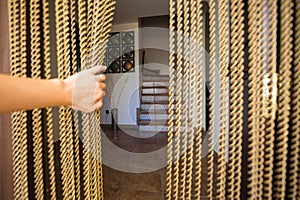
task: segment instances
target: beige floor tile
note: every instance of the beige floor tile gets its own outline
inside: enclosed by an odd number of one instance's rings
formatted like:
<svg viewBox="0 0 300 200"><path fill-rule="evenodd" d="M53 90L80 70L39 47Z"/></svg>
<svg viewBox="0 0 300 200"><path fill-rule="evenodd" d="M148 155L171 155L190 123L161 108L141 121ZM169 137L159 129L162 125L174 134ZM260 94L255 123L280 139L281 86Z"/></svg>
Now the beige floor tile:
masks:
<svg viewBox="0 0 300 200"><path fill-rule="evenodd" d="M128 173L124 175L123 180L121 183L121 187L122 189L126 189L142 191L153 192L160 193L162 192L161 179L161 174L158 170L157 172L146 173L140 174L136 174Z"/></svg>
<svg viewBox="0 0 300 200"><path fill-rule="evenodd" d="M119 200L162 200L164 199L162 194L160 193L155 193L139 191L129 190L122 190L120 191Z"/></svg>
<svg viewBox="0 0 300 200"><path fill-rule="evenodd" d="M122 179L123 179L124 173L110 168L106 166L103 166L103 173L104 187L113 188L120 188Z"/></svg>
<svg viewBox="0 0 300 200"><path fill-rule="evenodd" d="M104 189L104 199L107 200L118 200L119 193L119 189L115 188L112 188L106 187Z"/></svg>

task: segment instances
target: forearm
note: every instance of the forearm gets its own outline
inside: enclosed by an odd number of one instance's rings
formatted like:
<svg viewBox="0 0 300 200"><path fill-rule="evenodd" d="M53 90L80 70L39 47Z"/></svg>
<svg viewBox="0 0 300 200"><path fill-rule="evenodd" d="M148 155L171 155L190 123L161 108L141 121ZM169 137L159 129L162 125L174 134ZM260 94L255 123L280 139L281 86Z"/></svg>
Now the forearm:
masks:
<svg viewBox="0 0 300 200"><path fill-rule="evenodd" d="M48 107L63 105L70 106L72 101L72 88L68 88L64 81L58 79L46 80L36 80L28 78L18 78L5 75L0 75L0 113L9 112L19 110L25 110L37 108Z"/></svg>

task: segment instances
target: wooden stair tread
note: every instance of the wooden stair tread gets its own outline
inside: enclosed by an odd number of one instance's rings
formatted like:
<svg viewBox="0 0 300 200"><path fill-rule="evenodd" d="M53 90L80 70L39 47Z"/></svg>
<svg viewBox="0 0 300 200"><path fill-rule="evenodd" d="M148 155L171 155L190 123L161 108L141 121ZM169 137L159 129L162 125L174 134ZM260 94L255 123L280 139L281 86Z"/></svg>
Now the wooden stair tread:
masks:
<svg viewBox="0 0 300 200"><path fill-rule="evenodd" d="M161 125L166 126L168 125L168 121L167 119L165 120L142 120L138 121L138 125ZM175 119L174 122L175 124Z"/></svg>
<svg viewBox="0 0 300 200"><path fill-rule="evenodd" d="M141 109L140 114L168 114L168 110L158 109L160 110L149 110L151 111L147 110L142 110Z"/></svg>
<svg viewBox="0 0 300 200"><path fill-rule="evenodd" d="M169 82L169 80L143 80L143 82L153 82L157 83L162 82Z"/></svg>
<svg viewBox="0 0 300 200"><path fill-rule="evenodd" d="M142 86L142 89L154 89L152 88L157 89L168 89L168 86L156 85L158 86L152 85L154 86Z"/></svg>
<svg viewBox="0 0 300 200"><path fill-rule="evenodd" d="M150 77L162 77L169 78L169 75L153 74L143 74L143 76Z"/></svg>
<svg viewBox="0 0 300 200"><path fill-rule="evenodd" d="M169 93L142 93L142 96L169 96Z"/></svg>
<svg viewBox="0 0 300 200"><path fill-rule="evenodd" d="M167 105L170 103L167 101L141 101L141 104L158 104Z"/></svg>
<svg viewBox="0 0 300 200"><path fill-rule="evenodd" d="M168 115L168 109L164 109L165 106L169 104L169 100L165 98L170 96L169 95L169 88L167 83L169 82L169 75L153 74L143 74L144 78L143 81L142 90L144 89L148 89L147 93L143 91L141 93L141 97L154 97L159 96L164 98L162 100L156 100L156 98L148 100L141 100L140 105L142 106L149 105L153 105L154 109L153 108L147 109L140 109L138 113L139 115L138 122L136 123L140 126L168 126L168 119L162 120L144 119L140 119L140 115L144 114L145 115L157 115L161 114L164 115ZM164 107L159 107L155 110L155 105L161 105ZM155 91L158 89L163 89L166 91ZM153 92L151 90L152 88Z"/></svg>
<svg viewBox="0 0 300 200"><path fill-rule="evenodd" d="M168 109L164 110L160 109L151 110L143 109L139 111L139 114L158 114L156 115L163 114L167 114L168 116L169 112L168 114L169 110ZM176 109L173 109L173 113L176 114L177 114Z"/></svg>

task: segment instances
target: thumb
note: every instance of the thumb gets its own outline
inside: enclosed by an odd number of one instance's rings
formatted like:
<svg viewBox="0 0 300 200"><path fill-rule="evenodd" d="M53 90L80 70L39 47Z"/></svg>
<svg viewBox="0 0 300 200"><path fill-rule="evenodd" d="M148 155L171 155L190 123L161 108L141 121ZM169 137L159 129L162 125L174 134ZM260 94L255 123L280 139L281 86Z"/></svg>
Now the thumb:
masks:
<svg viewBox="0 0 300 200"><path fill-rule="evenodd" d="M86 72L90 73L94 75L102 71L104 71L108 68L107 67L100 65L98 65L96 66L86 70Z"/></svg>

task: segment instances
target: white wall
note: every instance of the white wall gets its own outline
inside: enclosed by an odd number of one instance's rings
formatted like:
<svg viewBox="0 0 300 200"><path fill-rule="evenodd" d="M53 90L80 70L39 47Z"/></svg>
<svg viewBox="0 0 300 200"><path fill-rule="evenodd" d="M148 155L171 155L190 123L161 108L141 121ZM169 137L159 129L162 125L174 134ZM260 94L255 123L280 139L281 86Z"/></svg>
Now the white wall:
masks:
<svg viewBox="0 0 300 200"><path fill-rule="evenodd" d="M169 75L169 38L168 17L154 17L152 20L148 18L147 22L141 22L147 27L143 27L140 31L140 48L145 51L145 66L143 67L153 70L160 70L160 74ZM154 25L156 27L150 27Z"/></svg>
<svg viewBox="0 0 300 200"><path fill-rule="evenodd" d="M125 73L109 74L105 75L107 76L106 84L107 84L106 96L103 101L103 106L101 110L101 124L111 124L111 108L118 108L118 124L123 125L121 124L132 125L136 125L136 108L140 106L139 93L139 69L140 71L139 63L138 48L139 50L138 27L138 22L122 24L112 26L112 32L132 31L133 29L135 32L135 72ZM106 110L109 110L109 114L106 114Z"/></svg>

